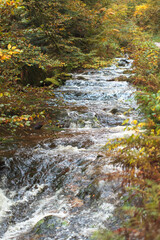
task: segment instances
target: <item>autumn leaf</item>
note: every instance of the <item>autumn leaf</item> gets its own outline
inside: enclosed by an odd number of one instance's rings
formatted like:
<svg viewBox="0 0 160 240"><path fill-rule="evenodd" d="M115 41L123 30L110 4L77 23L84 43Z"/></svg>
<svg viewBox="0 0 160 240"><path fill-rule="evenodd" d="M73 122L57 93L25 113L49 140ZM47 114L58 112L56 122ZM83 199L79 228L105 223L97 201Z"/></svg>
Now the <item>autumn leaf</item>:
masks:
<svg viewBox="0 0 160 240"><path fill-rule="evenodd" d="M11 44L8 44L8 50L12 49L11 48Z"/></svg>

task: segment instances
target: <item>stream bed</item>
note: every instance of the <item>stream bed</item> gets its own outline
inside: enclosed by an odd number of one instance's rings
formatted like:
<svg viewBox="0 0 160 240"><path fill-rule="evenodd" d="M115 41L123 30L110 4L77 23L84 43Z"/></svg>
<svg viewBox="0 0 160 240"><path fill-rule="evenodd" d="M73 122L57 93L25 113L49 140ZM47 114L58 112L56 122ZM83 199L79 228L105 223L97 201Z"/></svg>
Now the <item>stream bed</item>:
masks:
<svg viewBox="0 0 160 240"><path fill-rule="evenodd" d="M66 81L65 85L55 90L56 99L62 99L64 104L60 107L60 113L57 117L58 124L62 129L54 134L53 138L49 137L45 139L41 139L34 145L29 142L17 148L11 156L4 156L4 161L7 169L1 172L0 193L0 239L5 240L13 239L20 240L30 239L81 240L89 240L94 232L100 228L116 229L118 225L118 220L114 215L114 210L119 203L118 194L118 189L120 186L120 181L112 180L108 180L108 174L121 171L121 167L116 167L110 164L110 159L105 157L105 152L102 148L108 140L116 137L120 137L132 133L128 131L124 131L123 121L128 118L130 123L134 119L138 118L137 104L134 98L135 89L131 84L126 81L114 81L120 76L129 78L131 76L126 71L132 69L132 60L123 58L117 58L114 64L110 67L99 70L87 70L81 73L74 73L72 79ZM53 98L47 103L55 108L57 103Z"/></svg>

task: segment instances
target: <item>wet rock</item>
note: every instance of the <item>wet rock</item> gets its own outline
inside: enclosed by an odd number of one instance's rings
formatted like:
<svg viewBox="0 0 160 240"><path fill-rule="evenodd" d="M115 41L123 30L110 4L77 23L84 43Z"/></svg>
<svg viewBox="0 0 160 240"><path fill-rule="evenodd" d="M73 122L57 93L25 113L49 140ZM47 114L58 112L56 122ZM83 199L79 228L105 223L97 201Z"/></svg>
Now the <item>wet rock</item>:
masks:
<svg viewBox="0 0 160 240"><path fill-rule="evenodd" d="M102 126L107 126L105 125L110 126L114 126L121 125L123 123L124 119L121 119L118 114L112 114L114 115L109 114L111 115L108 114L107 116L105 115L99 115L97 118L99 122L101 125Z"/></svg>
<svg viewBox="0 0 160 240"><path fill-rule="evenodd" d="M72 79L72 74L67 73L63 72L61 73L57 75L56 74L56 79L61 80L62 84L63 84L67 81L65 80Z"/></svg>
<svg viewBox="0 0 160 240"><path fill-rule="evenodd" d="M70 169L71 168L66 167L64 168L60 168L56 169L56 173L54 168L53 171L50 172L53 172L53 175L48 179L50 183L51 184L53 189L58 189L62 186L66 176L65 177L66 173L68 173Z"/></svg>
<svg viewBox="0 0 160 240"><path fill-rule="evenodd" d="M92 145L93 145L94 142L92 140L88 139L83 139L79 138L78 140L72 139L74 140L70 139L65 139L67 140L63 141L63 145L66 146L71 145L73 147L78 147L80 150L80 148L84 148L86 149L90 147Z"/></svg>
<svg viewBox="0 0 160 240"><path fill-rule="evenodd" d="M118 62L118 66L124 67L130 63L127 59L122 59Z"/></svg>
<svg viewBox="0 0 160 240"><path fill-rule="evenodd" d="M97 156L97 160L99 158L105 157L105 155L101 153L100 152Z"/></svg>
<svg viewBox="0 0 160 240"><path fill-rule="evenodd" d="M90 202L88 203L92 203L94 200L98 200L99 199L101 194L99 190L98 191L97 187L92 183L90 184L85 188L80 189L80 190L77 196L85 201Z"/></svg>
<svg viewBox="0 0 160 240"><path fill-rule="evenodd" d="M78 76L77 79L80 80L86 80L86 78L82 76Z"/></svg>
<svg viewBox="0 0 160 240"><path fill-rule="evenodd" d="M3 158L0 158L0 171L1 171L6 167L5 162Z"/></svg>
<svg viewBox="0 0 160 240"><path fill-rule="evenodd" d="M127 77L122 75L123 76L120 76L114 79L116 81L128 81L129 79Z"/></svg>
<svg viewBox="0 0 160 240"><path fill-rule="evenodd" d="M57 231L55 230L63 225L63 223L62 219L59 218L51 215L46 217L45 217L38 222L37 223L34 227L31 233L32 234L47 234L47 236L53 236L55 231Z"/></svg>
<svg viewBox="0 0 160 240"><path fill-rule="evenodd" d="M113 115L114 114L118 113L118 109L114 108L110 111Z"/></svg>

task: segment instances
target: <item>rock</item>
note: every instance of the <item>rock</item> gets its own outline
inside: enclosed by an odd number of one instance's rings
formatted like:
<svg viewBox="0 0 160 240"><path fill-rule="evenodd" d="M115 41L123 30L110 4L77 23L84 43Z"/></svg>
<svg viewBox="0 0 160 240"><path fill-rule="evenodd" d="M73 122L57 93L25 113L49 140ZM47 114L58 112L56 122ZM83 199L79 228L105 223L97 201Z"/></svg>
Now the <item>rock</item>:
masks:
<svg viewBox="0 0 160 240"><path fill-rule="evenodd" d="M35 124L34 129L37 130L41 129L44 124L41 122L39 122Z"/></svg>
<svg viewBox="0 0 160 240"><path fill-rule="evenodd" d="M56 75L56 79L61 81L62 85L63 84L67 81L65 80L68 80L72 78L72 75L68 73L62 72Z"/></svg>
<svg viewBox="0 0 160 240"><path fill-rule="evenodd" d="M78 80L88 80L86 78L82 76L78 76L77 79Z"/></svg>
<svg viewBox="0 0 160 240"><path fill-rule="evenodd" d="M114 81L129 81L129 78L125 77L127 76L122 75L114 79Z"/></svg>
<svg viewBox="0 0 160 240"><path fill-rule="evenodd" d="M118 66L126 67L125 66L126 64L127 66L130 62L126 59L122 59L118 62Z"/></svg>
<svg viewBox="0 0 160 240"><path fill-rule="evenodd" d="M55 76L50 78L46 78L44 82L45 85L48 86L54 84L52 85L59 87L57 86L63 85L66 81L67 80L72 78L72 75L67 73L61 72L63 73L60 73L56 75ZM48 72L47 73L48 75Z"/></svg>
<svg viewBox="0 0 160 240"><path fill-rule="evenodd" d="M5 162L3 158L0 158L0 171L1 171L6 168Z"/></svg>
<svg viewBox="0 0 160 240"><path fill-rule="evenodd" d="M37 223L34 227L32 231L32 233L41 234L53 235L57 228L61 227L63 224L62 220L60 218L50 215L51 216L47 216L42 219L38 222Z"/></svg>
<svg viewBox="0 0 160 240"><path fill-rule="evenodd" d="M99 158L105 157L105 155L101 153L100 152L97 156L97 160Z"/></svg>
<svg viewBox="0 0 160 240"><path fill-rule="evenodd" d="M21 81L23 85L28 85L28 84L32 86L42 86L43 81L46 79L46 74L44 70L40 68L39 67L37 64L35 64L32 66L30 66L26 64L26 65L23 66L21 72Z"/></svg>
<svg viewBox="0 0 160 240"><path fill-rule="evenodd" d="M112 114L116 114L118 111L118 109L114 108L110 111Z"/></svg>
<svg viewBox="0 0 160 240"><path fill-rule="evenodd" d="M45 85L48 86L52 85L52 84L57 87L61 85L61 83L54 78L56 77L51 77L53 78L46 78L44 82Z"/></svg>
<svg viewBox="0 0 160 240"><path fill-rule="evenodd" d="M91 204L94 200L98 200L99 199L101 194L100 192L94 184L95 183L92 183L90 184L85 188L80 189L80 190L77 196L85 201L89 201Z"/></svg>

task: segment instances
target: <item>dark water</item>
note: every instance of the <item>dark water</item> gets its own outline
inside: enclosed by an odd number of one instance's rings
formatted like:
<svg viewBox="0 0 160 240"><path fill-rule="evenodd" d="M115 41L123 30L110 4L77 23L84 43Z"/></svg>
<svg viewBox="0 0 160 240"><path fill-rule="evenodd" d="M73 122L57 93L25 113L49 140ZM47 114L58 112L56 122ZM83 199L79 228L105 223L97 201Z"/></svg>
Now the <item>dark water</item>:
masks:
<svg viewBox="0 0 160 240"><path fill-rule="evenodd" d="M105 157L102 147L109 139L131 133L124 130L122 124L125 119L129 118L130 122L138 116L136 110L137 106L134 97L134 93L135 89L126 81L114 81L114 79L122 75L128 77L130 75L122 73L127 69L131 69L132 60L124 61L116 58L116 62L120 61L124 63L122 67L118 67L116 63L111 67L100 70L92 70L79 74L73 74L73 79L67 81L65 85L55 91L57 98L62 98L65 104L61 109L60 114L57 115L58 123L63 129L55 134L52 138L40 139L38 144L30 144L22 146L17 149L9 156L3 158L7 167L5 174L1 173L0 206L1 219L0 228L0 233L1 239L56 239L68 240L79 239L84 240L89 239L93 232L100 228L116 228L117 223L113 215L114 210L119 201L117 195L118 182L112 180L108 181L108 174L122 169L110 165L110 159ZM56 103L55 100L50 100L49 105L55 107ZM42 220L37 226L38 220Z"/></svg>

